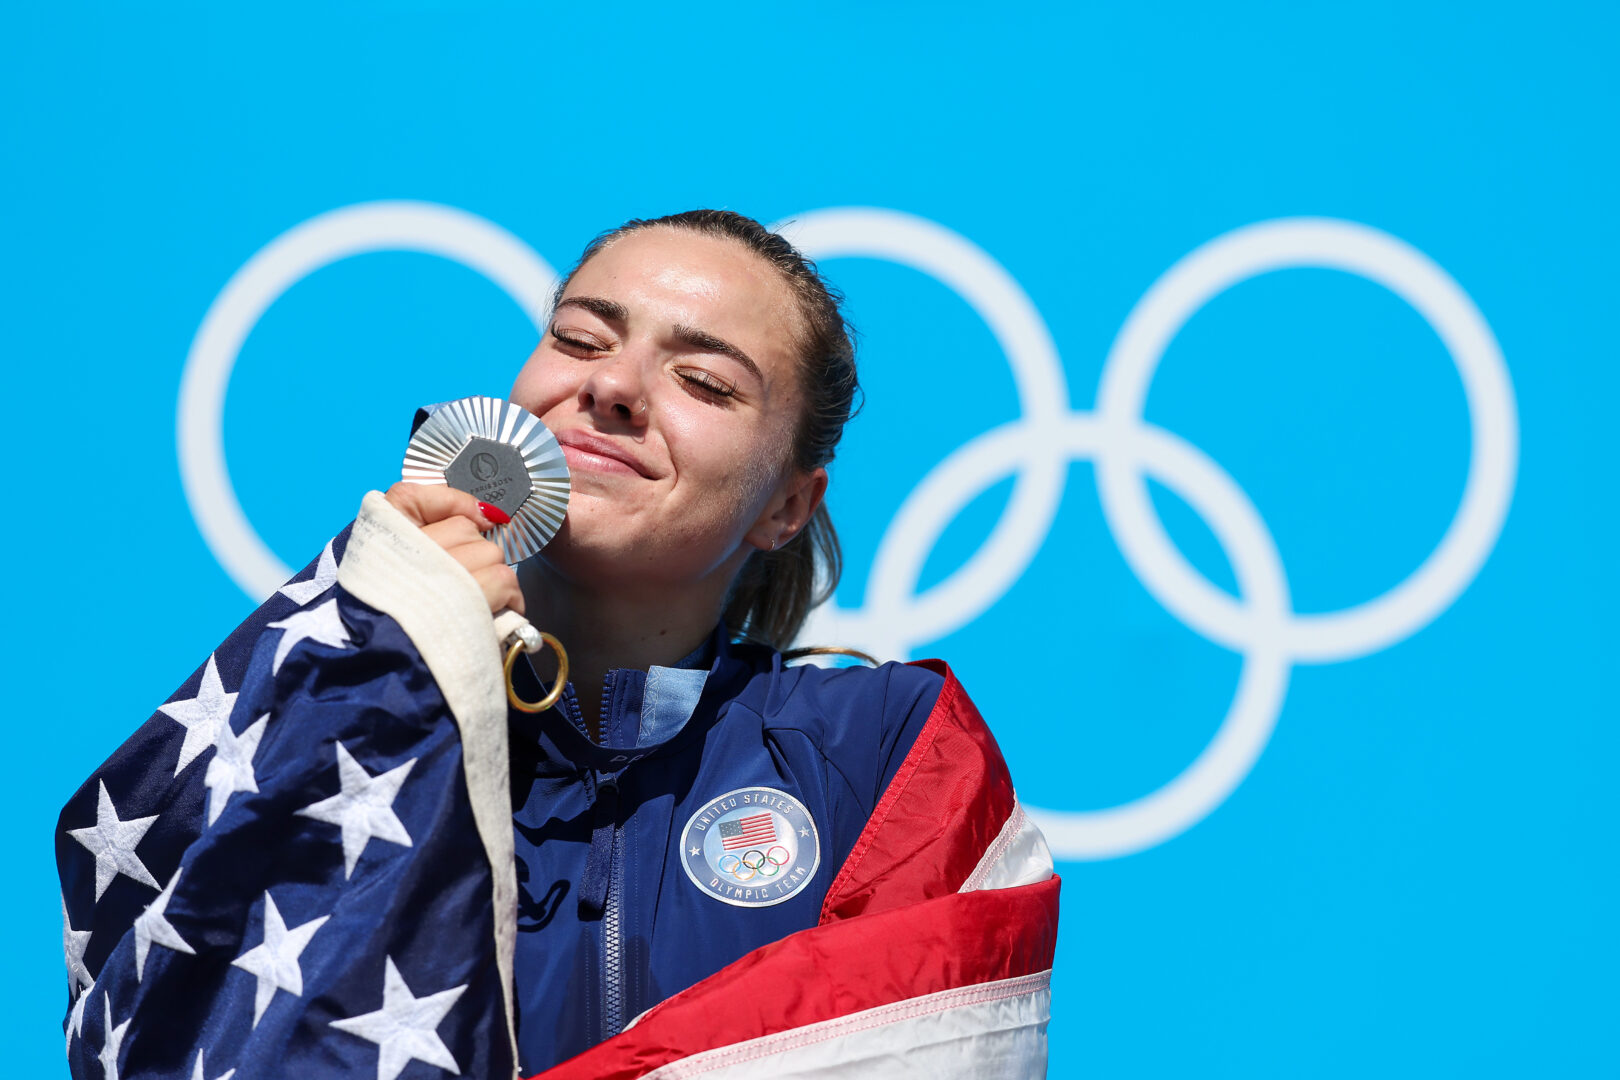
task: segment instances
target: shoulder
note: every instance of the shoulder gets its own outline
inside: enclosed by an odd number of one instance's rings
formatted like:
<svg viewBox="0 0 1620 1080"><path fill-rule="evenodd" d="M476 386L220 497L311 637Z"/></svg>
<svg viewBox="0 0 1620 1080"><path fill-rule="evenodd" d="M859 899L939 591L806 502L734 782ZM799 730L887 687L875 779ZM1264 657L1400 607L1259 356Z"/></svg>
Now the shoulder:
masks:
<svg viewBox="0 0 1620 1080"><path fill-rule="evenodd" d="M912 664L886 663L876 667L824 668L815 665L777 666L765 677L755 679L750 687L748 706L758 713L766 730L799 732L836 763L850 759L875 758L887 763L891 758L902 757L932 711L947 682L940 672Z"/></svg>
<svg viewBox="0 0 1620 1080"><path fill-rule="evenodd" d="M923 661L911 666L931 672L941 683L927 716L907 745L902 759L893 763L880 799L825 899L823 922L920 901L963 889L1039 880L1051 875L1050 858L1036 828L1020 810L1005 760L985 721L949 668L941 661Z"/></svg>
<svg viewBox="0 0 1620 1080"><path fill-rule="evenodd" d="M891 662L874 667L826 668L811 664L777 668L763 686L757 708L768 722L778 721L786 724L824 726L830 722L858 717L869 723L884 717L897 717L931 709L946 682L941 673L921 666Z"/></svg>
<svg viewBox="0 0 1620 1080"><path fill-rule="evenodd" d="M847 781L868 812L911 753L953 680L943 665L887 663L875 667L825 668L813 665L784 667L773 653L770 664L761 666L735 702L758 716L767 738L776 743L796 741L814 748L814 752Z"/></svg>

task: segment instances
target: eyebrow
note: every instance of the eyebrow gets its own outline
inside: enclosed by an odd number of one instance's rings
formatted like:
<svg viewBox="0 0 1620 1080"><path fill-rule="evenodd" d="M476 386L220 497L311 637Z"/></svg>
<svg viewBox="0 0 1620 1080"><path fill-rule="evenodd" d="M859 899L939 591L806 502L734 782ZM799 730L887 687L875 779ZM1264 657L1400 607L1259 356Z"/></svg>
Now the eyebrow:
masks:
<svg viewBox="0 0 1620 1080"><path fill-rule="evenodd" d="M673 327L674 337L683 344L698 350L728 356L761 380L763 376L759 365L742 349L706 331L683 325ZM621 323L628 322L629 312L621 303L605 298L586 296L572 296L557 302L556 310L571 306L580 307L606 319Z"/></svg>
<svg viewBox="0 0 1620 1080"><path fill-rule="evenodd" d="M604 318L623 323L628 321L628 310L622 305L609 299L585 296L576 296L563 299L556 304L557 310L570 306L579 306Z"/></svg>
<svg viewBox="0 0 1620 1080"><path fill-rule="evenodd" d="M674 329L674 337L685 345L704 351L729 356L759 379L763 380L761 370L754 360L740 348L704 331L678 324Z"/></svg>

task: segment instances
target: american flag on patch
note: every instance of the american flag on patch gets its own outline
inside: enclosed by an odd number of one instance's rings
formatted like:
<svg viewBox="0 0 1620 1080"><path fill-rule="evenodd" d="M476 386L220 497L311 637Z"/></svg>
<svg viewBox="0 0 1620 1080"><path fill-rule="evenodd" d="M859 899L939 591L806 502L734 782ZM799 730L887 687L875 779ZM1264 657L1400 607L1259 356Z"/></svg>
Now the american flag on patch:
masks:
<svg viewBox="0 0 1620 1080"><path fill-rule="evenodd" d="M729 851L757 846L773 842L776 838L776 830L771 811L766 811L731 821L721 822L718 826L724 850Z"/></svg>

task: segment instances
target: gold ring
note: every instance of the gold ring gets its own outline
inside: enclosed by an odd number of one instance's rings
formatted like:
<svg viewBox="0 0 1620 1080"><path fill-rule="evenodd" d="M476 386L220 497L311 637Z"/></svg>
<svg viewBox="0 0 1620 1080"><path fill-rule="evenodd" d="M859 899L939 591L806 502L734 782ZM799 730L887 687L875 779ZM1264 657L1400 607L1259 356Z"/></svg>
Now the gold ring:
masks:
<svg viewBox="0 0 1620 1080"><path fill-rule="evenodd" d="M508 700L514 708L530 713L539 713L550 709L559 699L567 681L569 667L568 656L561 642L554 636L543 631L537 631L543 642L551 647L557 657L558 671L551 690L538 702L529 702L522 699L515 690L512 679L514 666L519 653L524 651L523 641L515 641L507 652L503 666Z"/></svg>

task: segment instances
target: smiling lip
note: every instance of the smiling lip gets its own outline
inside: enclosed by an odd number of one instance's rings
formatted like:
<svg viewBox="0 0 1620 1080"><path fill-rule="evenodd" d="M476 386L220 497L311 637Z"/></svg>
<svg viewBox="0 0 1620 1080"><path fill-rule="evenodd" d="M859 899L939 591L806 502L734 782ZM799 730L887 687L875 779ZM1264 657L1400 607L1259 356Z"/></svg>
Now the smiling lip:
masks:
<svg viewBox="0 0 1620 1080"><path fill-rule="evenodd" d="M592 468L600 471L627 472L651 479L653 474L635 455L613 440L593 434L583 429L571 429L557 433L558 442L562 445L571 468Z"/></svg>

